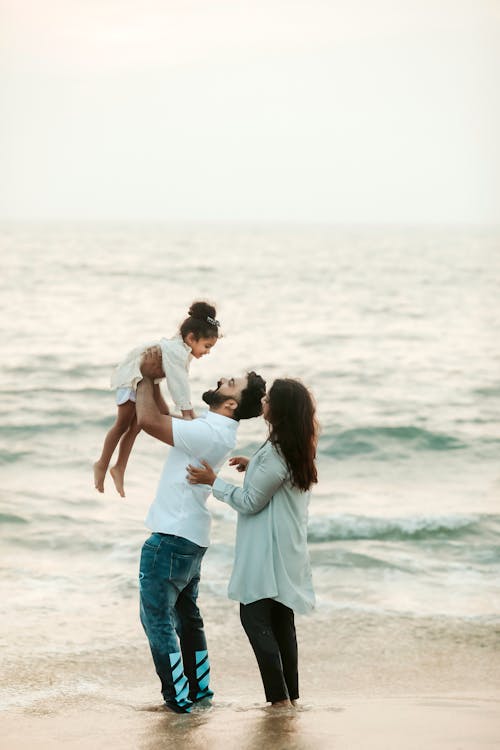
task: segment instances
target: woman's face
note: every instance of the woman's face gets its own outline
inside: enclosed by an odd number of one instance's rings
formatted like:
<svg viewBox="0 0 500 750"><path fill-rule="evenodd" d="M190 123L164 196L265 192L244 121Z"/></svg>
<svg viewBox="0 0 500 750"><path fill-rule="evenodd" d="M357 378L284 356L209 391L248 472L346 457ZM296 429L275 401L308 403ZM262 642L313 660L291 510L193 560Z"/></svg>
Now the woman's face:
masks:
<svg viewBox="0 0 500 750"><path fill-rule="evenodd" d="M262 414L265 420L269 421L270 408L269 403L269 397L267 393L261 400L262 408L263 409Z"/></svg>

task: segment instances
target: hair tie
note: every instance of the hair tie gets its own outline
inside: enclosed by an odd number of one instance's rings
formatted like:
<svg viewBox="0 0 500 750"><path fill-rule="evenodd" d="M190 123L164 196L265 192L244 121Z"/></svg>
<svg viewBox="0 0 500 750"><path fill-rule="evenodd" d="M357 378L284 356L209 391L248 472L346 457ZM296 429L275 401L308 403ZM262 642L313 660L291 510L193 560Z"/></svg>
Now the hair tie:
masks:
<svg viewBox="0 0 500 750"><path fill-rule="evenodd" d="M207 316L206 321L211 325L218 328L219 326L220 328L220 322L217 320L209 316Z"/></svg>

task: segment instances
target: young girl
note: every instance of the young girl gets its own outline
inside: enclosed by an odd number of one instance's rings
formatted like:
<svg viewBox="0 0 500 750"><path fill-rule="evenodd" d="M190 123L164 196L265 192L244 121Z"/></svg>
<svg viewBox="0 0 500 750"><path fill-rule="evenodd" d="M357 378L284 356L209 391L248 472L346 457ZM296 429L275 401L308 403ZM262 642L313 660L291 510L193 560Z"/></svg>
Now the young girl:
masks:
<svg viewBox="0 0 500 750"><path fill-rule="evenodd" d="M130 352L112 374L111 387L116 389L116 401L118 408L116 420L106 436L100 458L94 465L94 480L96 489L100 492L104 492L104 480L111 458L118 443L120 443L117 463L109 470L119 494L124 497L124 474L128 459L135 440L140 430L137 425L135 407L137 383L143 378L140 369L141 359L145 349L151 346L159 346L161 350L163 371L170 394L185 419L191 419L195 416L191 405L188 378L188 368L193 357L198 359L209 353L212 347L217 343L219 323L215 318L216 308L204 302L194 302L189 309L188 317L183 322L177 335L170 339L163 338L158 342L136 348ZM162 413L168 414L169 410L161 395L159 381L155 381L155 399Z"/></svg>

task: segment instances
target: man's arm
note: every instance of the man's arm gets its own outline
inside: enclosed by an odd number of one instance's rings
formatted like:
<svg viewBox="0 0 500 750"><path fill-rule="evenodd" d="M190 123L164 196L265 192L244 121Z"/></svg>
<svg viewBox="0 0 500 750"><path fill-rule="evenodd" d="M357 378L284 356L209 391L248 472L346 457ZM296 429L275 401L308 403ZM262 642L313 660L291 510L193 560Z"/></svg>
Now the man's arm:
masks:
<svg viewBox="0 0 500 750"><path fill-rule="evenodd" d="M172 417L165 415L161 413L155 400L154 387L153 381L146 376L137 386L136 401L136 413L138 426L147 433L167 444L173 446Z"/></svg>
<svg viewBox="0 0 500 750"><path fill-rule="evenodd" d="M169 415L170 413L168 406L165 401L161 392L159 383L154 383L154 397L157 405L161 414L165 415Z"/></svg>

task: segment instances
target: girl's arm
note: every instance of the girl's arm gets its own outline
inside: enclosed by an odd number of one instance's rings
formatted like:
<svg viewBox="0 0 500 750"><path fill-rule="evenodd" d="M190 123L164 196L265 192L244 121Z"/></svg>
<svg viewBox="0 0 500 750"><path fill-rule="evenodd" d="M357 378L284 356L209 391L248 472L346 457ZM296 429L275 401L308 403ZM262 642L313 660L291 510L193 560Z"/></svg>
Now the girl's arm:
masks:
<svg viewBox="0 0 500 750"><path fill-rule="evenodd" d="M168 390L175 404L176 408L182 412L184 417L184 412L190 412L192 409L188 372L186 364L186 352L174 348L169 351L168 359L165 360L165 374Z"/></svg>
<svg viewBox="0 0 500 750"><path fill-rule="evenodd" d="M196 416L193 409L185 410L187 409L182 409L181 411L183 420L184 419L195 419Z"/></svg>

